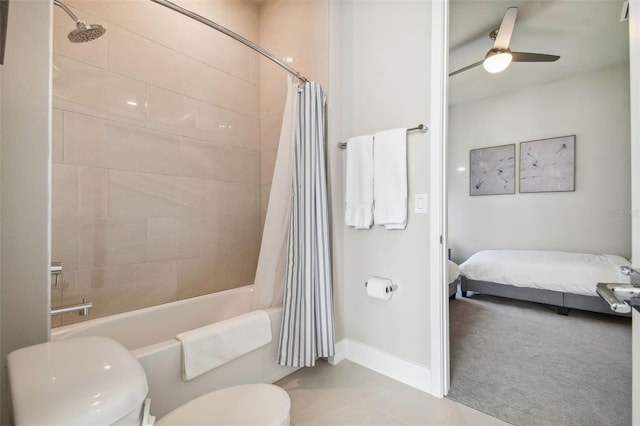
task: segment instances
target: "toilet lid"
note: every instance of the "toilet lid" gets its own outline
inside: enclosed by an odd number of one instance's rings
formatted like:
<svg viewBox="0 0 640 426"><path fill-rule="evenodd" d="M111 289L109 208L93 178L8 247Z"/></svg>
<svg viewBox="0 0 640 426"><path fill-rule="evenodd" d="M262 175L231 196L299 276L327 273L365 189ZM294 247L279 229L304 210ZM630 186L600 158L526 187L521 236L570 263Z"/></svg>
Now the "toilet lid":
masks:
<svg viewBox="0 0 640 426"><path fill-rule="evenodd" d="M289 424L290 400L286 391L274 385L264 384L252 384L231 387L209 393L195 399L175 409L155 423L158 426L170 426L199 425L210 424L231 426L242 425L262 425L285 426Z"/></svg>

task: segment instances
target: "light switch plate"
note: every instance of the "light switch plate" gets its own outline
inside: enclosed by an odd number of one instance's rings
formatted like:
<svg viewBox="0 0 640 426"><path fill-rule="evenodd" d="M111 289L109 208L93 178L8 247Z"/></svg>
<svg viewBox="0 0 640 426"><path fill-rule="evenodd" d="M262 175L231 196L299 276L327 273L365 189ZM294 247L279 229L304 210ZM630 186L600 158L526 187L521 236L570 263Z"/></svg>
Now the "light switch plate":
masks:
<svg viewBox="0 0 640 426"><path fill-rule="evenodd" d="M414 212L423 214L428 212L428 194L424 193L422 194L415 194L415 197Z"/></svg>

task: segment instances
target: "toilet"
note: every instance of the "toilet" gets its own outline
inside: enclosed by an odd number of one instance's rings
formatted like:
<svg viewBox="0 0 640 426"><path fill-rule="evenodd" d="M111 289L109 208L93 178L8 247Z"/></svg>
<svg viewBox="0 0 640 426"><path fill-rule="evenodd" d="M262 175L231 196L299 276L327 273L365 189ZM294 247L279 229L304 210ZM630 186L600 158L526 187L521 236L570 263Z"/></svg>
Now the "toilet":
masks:
<svg viewBox="0 0 640 426"><path fill-rule="evenodd" d="M203 395L175 409L157 421L152 415L145 373L141 365L131 352L117 342L104 337L92 336L68 339L31 346L11 352L7 359L9 386L14 425L135 425L139 426L228 425L262 425L289 426L290 400L288 394L277 386L266 384L241 385L223 389Z"/></svg>

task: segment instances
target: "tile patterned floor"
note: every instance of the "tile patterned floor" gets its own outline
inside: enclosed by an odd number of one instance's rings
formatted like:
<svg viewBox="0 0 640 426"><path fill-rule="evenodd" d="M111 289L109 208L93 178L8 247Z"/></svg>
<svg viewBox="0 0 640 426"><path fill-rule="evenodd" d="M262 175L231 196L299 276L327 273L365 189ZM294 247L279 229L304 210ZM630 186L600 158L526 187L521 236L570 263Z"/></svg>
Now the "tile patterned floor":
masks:
<svg viewBox="0 0 640 426"><path fill-rule="evenodd" d="M348 425L375 425L394 426L398 425L477 426L502 426L508 424L468 407L447 399L439 399L386 377L352 362L345 360L334 366L322 361L314 367L299 370L276 383L288 392L291 399L291 424L296 426L327 425L337 426Z"/></svg>

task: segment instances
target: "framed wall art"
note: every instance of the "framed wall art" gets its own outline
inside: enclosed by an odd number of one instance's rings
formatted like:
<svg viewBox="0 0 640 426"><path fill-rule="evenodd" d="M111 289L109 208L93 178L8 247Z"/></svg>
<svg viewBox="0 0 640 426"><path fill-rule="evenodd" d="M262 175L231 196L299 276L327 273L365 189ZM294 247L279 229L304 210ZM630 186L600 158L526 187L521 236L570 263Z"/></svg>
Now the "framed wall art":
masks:
<svg viewBox="0 0 640 426"><path fill-rule="evenodd" d="M515 194L515 144L470 150L470 196L485 195Z"/></svg>
<svg viewBox="0 0 640 426"><path fill-rule="evenodd" d="M520 143L520 174L519 193L525 193L575 191L575 135L523 142Z"/></svg>

